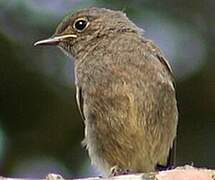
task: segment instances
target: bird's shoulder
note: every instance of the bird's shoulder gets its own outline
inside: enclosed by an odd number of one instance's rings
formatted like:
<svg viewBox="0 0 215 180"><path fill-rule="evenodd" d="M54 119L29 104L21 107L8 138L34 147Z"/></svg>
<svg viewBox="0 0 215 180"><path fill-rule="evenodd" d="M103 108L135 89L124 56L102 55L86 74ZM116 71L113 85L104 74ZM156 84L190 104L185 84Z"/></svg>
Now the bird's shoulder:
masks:
<svg viewBox="0 0 215 180"><path fill-rule="evenodd" d="M144 44L147 50L155 56L165 67L170 74L173 75L173 72L171 67L167 59L164 54L158 46L151 40L143 38L142 41Z"/></svg>
<svg viewBox="0 0 215 180"><path fill-rule="evenodd" d="M121 34L111 41L108 46L107 49L108 52L112 53L112 59L119 62L124 63L132 63L137 65L141 67L151 66L156 65L154 66L160 67L161 70L166 71L171 77L173 81L174 79L173 72L169 62L168 61L166 57L159 47L152 40L145 38L142 34L142 36L138 34L129 34L123 33L125 34Z"/></svg>

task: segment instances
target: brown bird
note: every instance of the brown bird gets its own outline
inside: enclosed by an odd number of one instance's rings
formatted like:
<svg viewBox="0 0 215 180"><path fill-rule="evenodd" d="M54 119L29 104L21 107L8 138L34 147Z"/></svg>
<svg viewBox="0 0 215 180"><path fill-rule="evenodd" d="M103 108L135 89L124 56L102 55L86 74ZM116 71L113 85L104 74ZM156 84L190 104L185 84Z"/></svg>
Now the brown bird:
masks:
<svg viewBox="0 0 215 180"><path fill-rule="evenodd" d="M85 144L92 162L95 166L109 174L111 167L114 172L123 172L127 170L134 172L147 172L156 170L157 167L162 166L171 165L174 155L171 151L176 134L178 115L172 71L170 66L160 49L150 40L145 38L142 30L129 20L123 12L101 8L89 8L77 12L72 15L67 16L60 24L52 37L48 39L36 42L35 45L56 45L68 54L73 56L75 60L75 82L77 89L76 93L77 97L77 103L85 124L85 138L82 144Z"/></svg>

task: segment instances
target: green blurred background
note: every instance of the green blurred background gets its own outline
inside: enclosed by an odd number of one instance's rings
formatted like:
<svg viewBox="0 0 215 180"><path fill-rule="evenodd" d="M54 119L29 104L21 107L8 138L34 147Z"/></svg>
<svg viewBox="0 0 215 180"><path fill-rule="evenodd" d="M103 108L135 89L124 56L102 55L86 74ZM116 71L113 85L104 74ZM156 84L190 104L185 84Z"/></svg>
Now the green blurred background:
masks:
<svg viewBox="0 0 215 180"><path fill-rule="evenodd" d="M49 172L62 173L65 177L95 175L99 173L91 167L86 151L81 147L80 143L83 138L83 123L78 112L75 100L75 94L73 68L73 61L66 57L56 47L41 48L34 48L33 44L36 40L49 37L54 31L56 26L65 14L78 9L93 6L105 7L124 11L135 22L146 31L145 36L152 39L162 48L169 60L176 75L178 104L180 115L179 119L177 153L178 165L190 164L194 163L195 166L215 168L215 69L215 0L209 0L133 0L12 0L0 0L0 175L18 177L43 177Z"/></svg>

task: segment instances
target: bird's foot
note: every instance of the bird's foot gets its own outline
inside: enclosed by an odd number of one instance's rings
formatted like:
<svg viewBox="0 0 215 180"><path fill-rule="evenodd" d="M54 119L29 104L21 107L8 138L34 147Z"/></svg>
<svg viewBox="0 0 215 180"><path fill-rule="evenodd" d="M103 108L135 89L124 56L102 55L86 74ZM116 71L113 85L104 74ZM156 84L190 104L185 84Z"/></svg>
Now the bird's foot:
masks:
<svg viewBox="0 0 215 180"><path fill-rule="evenodd" d="M132 171L128 169L122 169L120 168L116 165L114 166L110 169L110 177L115 176L124 175L132 173Z"/></svg>
<svg viewBox="0 0 215 180"><path fill-rule="evenodd" d="M61 175L57 174L48 174L45 179L46 180L64 180L64 179Z"/></svg>

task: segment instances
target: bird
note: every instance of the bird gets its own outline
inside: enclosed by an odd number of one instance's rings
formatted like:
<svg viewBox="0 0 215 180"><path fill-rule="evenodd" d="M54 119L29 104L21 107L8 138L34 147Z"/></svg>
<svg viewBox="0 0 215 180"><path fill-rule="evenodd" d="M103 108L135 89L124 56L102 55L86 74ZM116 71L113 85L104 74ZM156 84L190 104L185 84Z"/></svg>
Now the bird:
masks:
<svg viewBox="0 0 215 180"><path fill-rule="evenodd" d="M57 27L55 33L49 38L38 41L34 44L35 46L44 45L53 45L58 47L67 55L73 57L74 61L76 96L77 104L85 125L84 139L82 143L86 148L92 163L104 174L118 174L126 172L147 172L156 171L161 167L173 166L175 161L175 141L177 132L178 114L174 76L170 65L164 54L156 44L151 40L145 37L144 31L136 25L128 18L124 12L104 8L90 7L91 8L82 9L66 16Z"/></svg>

